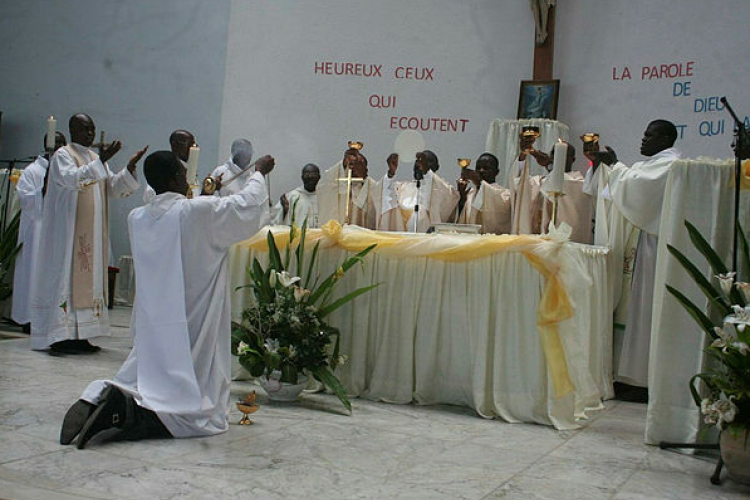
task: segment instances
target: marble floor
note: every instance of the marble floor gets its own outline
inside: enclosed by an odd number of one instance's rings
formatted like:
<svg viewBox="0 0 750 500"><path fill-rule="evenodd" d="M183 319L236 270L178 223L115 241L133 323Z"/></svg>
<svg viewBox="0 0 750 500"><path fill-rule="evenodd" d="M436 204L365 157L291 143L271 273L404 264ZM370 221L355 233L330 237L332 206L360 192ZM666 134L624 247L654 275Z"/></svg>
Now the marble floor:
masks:
<svg viewBox="0 0 750 500"><path fill-rule="evenodd" d="M30 351L28 338L5 324L0 335L0 499L235 499L415 499L444 500L627 499L750 499L750 489L726 479L720 488L708 482L715 463L712 458L688 456L643 445L645 405L611 401L579 431L561 432L538 425L509 424L478 418L471 409L447 406L419 407L355 400L353 416L344 415L336 399L322 394L304 394L300 403L277 404L260 397L261 410L254 415L255 426L238 426L239 412L233 408L229 433L209 438L105 444L81 451L58 443L62 415L90 380L111 377L124 359L131 344L127 331L130 309L115 308L112 318L114 336L99 343L104 347L97 355L56 357ZM234 383L232 397L237 399L257 387L248 383Z"/></svg>

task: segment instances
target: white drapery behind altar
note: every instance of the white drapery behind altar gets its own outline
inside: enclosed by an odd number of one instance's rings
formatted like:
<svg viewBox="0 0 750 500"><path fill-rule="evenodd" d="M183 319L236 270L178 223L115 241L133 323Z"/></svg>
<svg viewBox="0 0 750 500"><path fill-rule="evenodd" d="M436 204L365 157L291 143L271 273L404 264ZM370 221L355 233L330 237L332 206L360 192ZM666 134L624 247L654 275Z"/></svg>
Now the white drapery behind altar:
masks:
<svg viewBox="0 0 750 500"><path fill-rule="evenodd" d="M519 134L524 126L538 126L541 134L534 147L540 151L549 152L560 137L564 141L569 141L569 127L563 123L548 119L526 119L518 120L496 119L490 122L486 143L486 151L495 155L500 163L500 175L497 181L506 187L510 186L511 179L516 173L512 170L517 167L517 158L520 153L519 142ZM531 175L547 174L546 170L538 164L534 158L530 156L529 161Z"/></svg>

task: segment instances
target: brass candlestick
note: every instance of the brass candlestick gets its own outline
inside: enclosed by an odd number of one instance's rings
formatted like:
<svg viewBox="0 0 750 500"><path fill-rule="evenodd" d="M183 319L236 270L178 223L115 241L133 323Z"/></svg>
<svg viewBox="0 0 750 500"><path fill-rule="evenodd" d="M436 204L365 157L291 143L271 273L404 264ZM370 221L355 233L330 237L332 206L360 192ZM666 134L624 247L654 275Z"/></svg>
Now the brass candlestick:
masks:
<svg viewBox="0 0 750 500"><path fill-rule="evenodd" d="M247 394L244 399L236 403L238 409L243 413L243 418L239 421L239 425L252 425L255 423L249 419L248 415L255 413L259 409L259 405L256 404L256 394L253 390L253 392Z"/></svg>

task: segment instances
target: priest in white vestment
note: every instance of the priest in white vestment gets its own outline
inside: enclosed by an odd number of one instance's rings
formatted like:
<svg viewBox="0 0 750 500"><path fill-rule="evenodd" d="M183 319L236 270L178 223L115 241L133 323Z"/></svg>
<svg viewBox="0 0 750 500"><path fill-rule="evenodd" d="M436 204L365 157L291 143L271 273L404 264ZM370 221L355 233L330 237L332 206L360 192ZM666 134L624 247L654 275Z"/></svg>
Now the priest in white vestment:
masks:
<svg viewBox="0 0 750 500"><path fill-rule="evenodd" d="M342 224L346 223L370 229L384 229L391 214L382 212L382 204L387 176L379 181L374 180L368 176L369 171L367 159L357 149L348 149L344 154L343 159L328 169L324 171L316 190L318 194L317 198L319 213L319 222L322 226L330 220L336 220ZM347 222L347 195L349 199L348 220ZM350 170L352 179L351 184L347 180Z"/></svg>
<svg viewBox="0 0 750 500"><path fill-rule="evenodd" d="M35 350L50 349L50 354L59 353L93 352L99 349L88 342L90 338L109 335L107 303L108 227L108 200L110 196L128 197L140 186L136 176L136 163L145 152L145 147L131 158L126 168L114 175L106 162L122 148L119 140L103 148L100 157L89 149L95 137L95 124L87 114L75 114L69 121L71 144L61 148L52 156L48 174L49 178L44 203L39 249L34 266L35 271L32 283L31 320L32 325L31 348Z"/></svg>
<svg viewBox="0 0 750 500"><path fill-rule="evenodd" d="M19 201L21 212L18 234L18 242L22 247L15 261L12 302L11 317L15 322L23 325L25 333L30 333L30 310L31 280L34 273L33 268L35 257L39 247L39 238L41 229L43 202L43 197L45 190L45 181L49 163L49 154L38 157L23 170L16 186L16 194ZM65 136L60 132L56 132L55 139L54 152L67 144Z"/></svg>
<svg viewBox="0 0 750 500"><path fill-rule="evenodd" d="M213 435L227 431L230 399L230 337L231 323L227 256L230 245L256 234L263 214L269 210L264 178L273 168L274 160L269 155L259 159L256 168L236 194L222 197L206 196L188 200L184 195L187 188L186 172L169 151L161 151L148 156L143 172L157 194L147 205L133 210L128 218L136 276L136 298L131 325L135 346L113 380L92 382L85 390L79 401L70 408L63 424L60 441L67 445L80 433L77 444L80 449L95 435L106 431L111 439L132 440L150 437L184 437Z"/></svg>
<svg viewBox="0 0 750 500"><path fill-rule="evenodd" d="M274 224L290 225L293 219L297 225L301 226L306 218L308 228L320 228L317 187L321 177L319 167L311 163L304 166L301 173L302 185L283 195L280 200L273 208L273 212L272 216Z"/></svg>
<svg viewBox="0 0 750 500"><path fill-rule="evenodd" d="M217 166L211 173L210 176L220 180L220 187L213 193L217 196L226 196L236 194L244 188L247 180L254 173L253 169L248 169L252 159L253 151L251 143L246 139L236 139L231 146L231 157L222 165Z"/></svg>
<svg viewBox="0 0 750 500"><path fill-rule="evenodd" d="M583 191L585 183L584 176L578 171L572 169L576 158L575 148L565 141L567 154L563 179L563 196L558 197L558 213L557 224L565 223L571 227L570 241L586 244L591 244L593 239L592 216L592 197ZM553 207L553 199L547 184L551 177L547 176L542 182L541 189L545 197L542 216L541 233L546 235L552 217ZM538 163L543 166L553 165L554 157L554 147L549 155L539 152L534 155Z"/></svg>
<svg viewBox="0 0 750 500"><path fill-rule="evenodd" d="M628 246L629 239L631 249L636 240L631 289L621 291L618 309L622 308L623 299L629 303L626 314L618 313L627 320L623 328L615 328L615 379L628 385L644 388L648 386L648 370L651 333L651 324L657 249L662 202L667 179L672 162L680 158L680 152L673 146L677 137L676 127L671 122L664 120L655 120L648 125L641 142L641 154L650 158L635 163L629 168L619 162L611 148L597 155L604 164L612 165L607 185L601 192L601 197L609 201L608 228L609 243L612 249L615 270L628 268L633 259ZM615 277L615 285L627 283L626 279ZM605 217L600 212L596 219Z"/></svg>
<svg viewBox="0 0 750 500"><path fill-rule="evenodd" d="M484 153L476 160L476 170L466 168L462 170L462 177L458 180L459 204L460 215L457 222L463 224L477 224L481 226L480 234L509 234L511 230L512 216L511 194L510 190L501 186L496 183L496 178L499 172L499 163L497 158L490 153Z"/></svg>
<svg viewBox="0 0 750 500"><path fill-rule="evenodd" d="M384 180L382 200L382 215L400 213L400 217L396 216L389 216L387 224L382 225L385 230L414 232L423 233L436 224L456 220L459 197L458 190L441 178L436 172L439 167L438 158L432 151L426 150L416 154L416 159L413 169L414 181L396 182L391 176ZM391 165L390 159L393 155L389 159L389 169Z"/></svg>

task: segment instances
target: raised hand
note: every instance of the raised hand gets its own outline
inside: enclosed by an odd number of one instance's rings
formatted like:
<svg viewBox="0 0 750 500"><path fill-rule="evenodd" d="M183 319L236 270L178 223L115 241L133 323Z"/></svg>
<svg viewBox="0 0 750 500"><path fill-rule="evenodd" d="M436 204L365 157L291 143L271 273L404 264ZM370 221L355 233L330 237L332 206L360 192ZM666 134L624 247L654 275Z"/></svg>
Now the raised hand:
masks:
<svg viewBox="0 0 750 500"><path fill-rule="evenodd" d="M595 151L591 152L591 155L602 163L609 165L613 165L618 161L617 156L614 150L610 146L605 146L607 151Z"/></svg>
<svg viewBox="0 0 750 500"><path fill-rule="evenodd" d="M110 159L118 152L119 152L122 147L121 141L117 140L107 146L102 148L100 156L101 163L106 163Z"/></svg>
<svg viewBox="0 0 750 500"><path fill-rule="evenodd" d="M128 163L127 168L130 173L134 173L136 169L137 163L143 156L148 149L148 144L145 147L134 154L130 159Z"/></svg>
<svg viewBox="0 0 750 500"><path fill-rule="evenodd" d="M289 201L285 194L281 194L283 195L280 198L280 202L282 206L284 216L286 216L289 210Z"/></svg>
<svg viewBox="0 0 750 500"><path fill-rule="evenodd" d="M273 169L275 165L275 159L269 155L265 155L257 160L256 165L256 170L264 175L268 175Z"/></svg>

